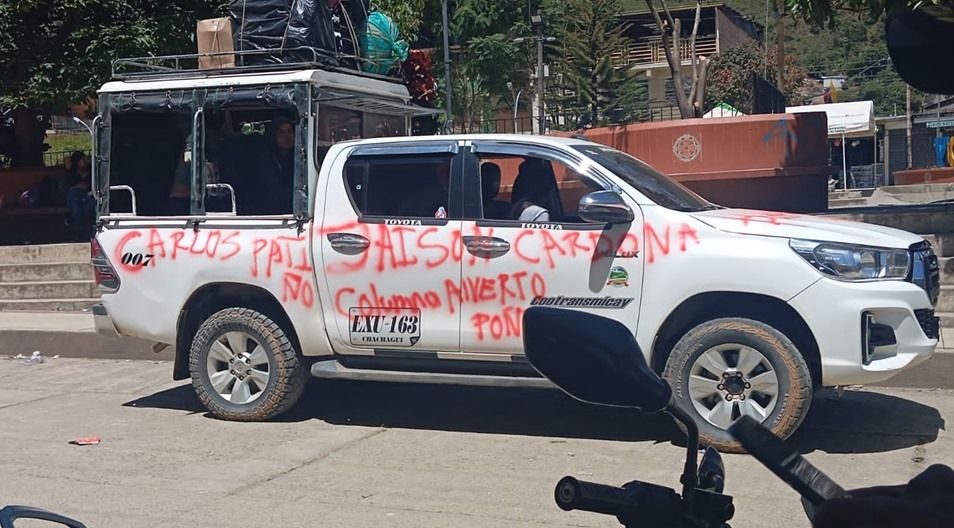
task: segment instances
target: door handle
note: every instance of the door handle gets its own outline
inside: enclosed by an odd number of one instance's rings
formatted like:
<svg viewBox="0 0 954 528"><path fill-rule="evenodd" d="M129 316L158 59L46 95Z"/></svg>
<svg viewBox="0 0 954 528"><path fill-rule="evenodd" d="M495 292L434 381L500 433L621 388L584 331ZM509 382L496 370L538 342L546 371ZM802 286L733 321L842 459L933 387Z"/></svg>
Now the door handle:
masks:
<svg viewBox="0 0 954 528"><path fill-rule="evenodd" d="M329 233L327 238L332 248L339 253L346 255L356 255L365 251L370 245L370 240L361 235L350 233Z"/></svg>
<svg viewBox="0 0 954 528"><path fill-rule="evenodd" d="M496 237L482 236L463 236L462 238L465 246L469 253L475 256L483 258L493 258L501 256L507 253L511 247L508 241Z"/></svg>

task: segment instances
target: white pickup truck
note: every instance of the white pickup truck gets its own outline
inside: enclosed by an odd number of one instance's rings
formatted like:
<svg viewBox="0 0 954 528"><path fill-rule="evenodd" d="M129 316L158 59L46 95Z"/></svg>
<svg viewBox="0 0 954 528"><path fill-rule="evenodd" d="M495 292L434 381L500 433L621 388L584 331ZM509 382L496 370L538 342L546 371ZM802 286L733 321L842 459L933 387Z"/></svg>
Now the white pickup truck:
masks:
<svg viewBox="0 0 954 528"><path fill-rule="evenodd" d="M406 133L410 114L398 90L382 80L367 79L360 95L346 93L335 74L318 70L280 74L111 82L101 89L95 181L101 209L91 255L103 300L94 310L98 329L175 345L174 379L190 378L200 399L214 415L231 420L265 420L291 408L309 377L509 386L548 386L522 356L521 315L528 306L556 306L608 316L630 326L652 367L669 379L677 401L697 419L704 443L725 449L738 448L725 429L739 414L754 416L783 438L797 430L817 388L882 381L931 357L939 334L933 308L938 292L936 257L922 237L890 228L791 214L728 209L710 203L627 154L580 139L511 135L352 138Z"/></svg>

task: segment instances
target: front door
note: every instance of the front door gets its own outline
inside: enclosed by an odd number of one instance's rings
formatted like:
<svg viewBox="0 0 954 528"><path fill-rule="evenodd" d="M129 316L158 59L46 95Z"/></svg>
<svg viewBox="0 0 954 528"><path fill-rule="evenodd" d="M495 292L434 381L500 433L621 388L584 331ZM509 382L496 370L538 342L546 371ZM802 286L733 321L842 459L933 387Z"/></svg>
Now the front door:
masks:
<svg viewBox="0 0 954 528"><path fill-rule="evenodd" d="M459 351L459 311L448 303L446 291L459 285L461 255L459 182L462 170L456 143L443 141L405 147L400 144L360 146L331 160L330 176L317 200L324 200L324 216L316 241L320 240L321 265L328 295L323 299L326 324L335 349L339 353L392 355Z"/></svg>
<svg viewBox="0 0 954 528"><path fill-rule="evenodd" d="M640 255L642 215L636 204L630 204L636 216L632 224L611 226L583 222L576 214L580 198L590 192L609 188L603 179L580 166L574 157L558 150L531 145L478 140L467 155L464 184L465 218L462 237L465 247L460 291L456 294L461 300L461 348L465 353L522 354L522 314L530 305L550 306L581 310L617 319L635 331L640 301L644 259Z"/></svg>

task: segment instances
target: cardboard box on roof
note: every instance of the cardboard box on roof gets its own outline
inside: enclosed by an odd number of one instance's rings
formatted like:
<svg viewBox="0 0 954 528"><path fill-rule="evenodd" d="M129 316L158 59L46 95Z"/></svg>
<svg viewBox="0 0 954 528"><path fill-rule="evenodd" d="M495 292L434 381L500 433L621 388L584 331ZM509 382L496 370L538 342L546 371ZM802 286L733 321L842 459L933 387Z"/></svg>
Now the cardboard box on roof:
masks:
<svg viewBox="0 0 954 528"><path fill-rule="evenodd" d="M197 44L199 56L198 63L200 69L223 68L235 67L235 59L231 23L231 19L227 17L201 20L197 22ZM217 54L224 53L220 55L203 55L206 54Z"/></svg>

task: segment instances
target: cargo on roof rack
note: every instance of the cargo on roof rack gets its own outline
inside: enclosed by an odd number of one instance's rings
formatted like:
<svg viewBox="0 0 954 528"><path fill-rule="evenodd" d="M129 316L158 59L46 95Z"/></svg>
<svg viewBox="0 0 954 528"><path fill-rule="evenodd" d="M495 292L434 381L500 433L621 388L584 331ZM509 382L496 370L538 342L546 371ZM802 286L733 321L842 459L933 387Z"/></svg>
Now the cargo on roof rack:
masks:
<svg viewBox="0 0 954 528"><path fill-rule="evenodd" d="M297 47L277 50L252 50L206 53L163 55L115 59L112 63L111 76L117 80L130 80L190 78L303 70L318 69L395 83L403 83L400 78L391 76L369 73L359 70L333 65L328 59L334 58L329 52L311 47ZM239 58L251 56L266 57L278 61L273 63L235 66L220 68L199 68L199 58L204 58L231 55ZM295 58L286 62L282 62L282 57ZM356 58L359 62L364 59ZM304 56L307 60L300 60Z"/></svg>

